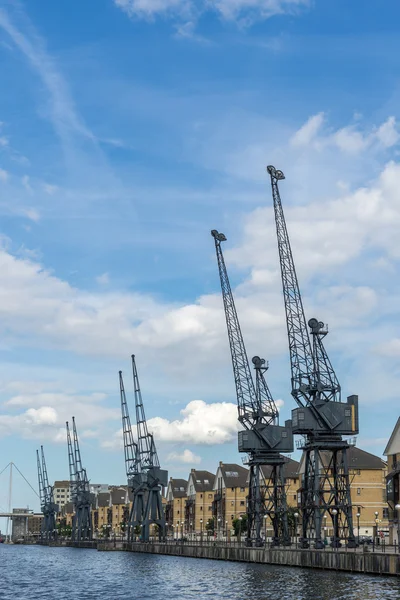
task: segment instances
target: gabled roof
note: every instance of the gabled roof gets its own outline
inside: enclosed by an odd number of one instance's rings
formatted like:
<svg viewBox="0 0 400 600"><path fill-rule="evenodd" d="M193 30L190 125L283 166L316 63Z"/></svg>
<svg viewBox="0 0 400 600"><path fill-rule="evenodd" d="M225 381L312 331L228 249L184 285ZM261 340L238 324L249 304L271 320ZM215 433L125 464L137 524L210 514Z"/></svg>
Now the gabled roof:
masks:
<svg viewBox="0 0 400 600"><path fill-rule="evenodd" d="M114 505L118 505L125 504L127 499L127 492L126 488L115 488L111 490L111 504Z"/></svg>
<svg viewBox="0 0 400 600"><path fill-rule="evenodd" d="M288 457L283 457L285 461L283 467L283 473L284 479L295 479L299 477L299 472L300 464L299 462ZM269 478L272 471L272 467L268 465L262 465L261 469L265 478Z"/></svg>
<svg viewBox="0 0 400 600"><path fill-rule="evenodd" d="M109 507L110 505L110 493L108 492L100 492L97 496L97 506L100 507Z"/></svg>
<svg viewBox="0 0 400 600"><path fill-rule="evenodd" d="M168 489L171 493L173 498L181 498L186 497L187 489L187 484L188 484L187 480L170 478Z"/></svg>
<svg viewBox="0 0 400 600"><path fill-rule="evenodd" d="M247 477L248 479L249 470L240 465L232 463L227 464L220 462L219 469L223 478L224 482L226 488L246 487Z"/></svg>
<svg viewBox="0 0 400 600"><path fill-rule="evenodd" d="M214 482L215 475L207 471L203 471L192 469L190 474L189 479L191 478L196 492L201 492L212 491Z"/></svg>
<svg viewBox="0 0 400 600"><path fill-rule="evenodd" d="M400 417L399 417L396 424L390 437L387 445L384 451L384 455L386 456L395 454L400 453Z"/></svg>

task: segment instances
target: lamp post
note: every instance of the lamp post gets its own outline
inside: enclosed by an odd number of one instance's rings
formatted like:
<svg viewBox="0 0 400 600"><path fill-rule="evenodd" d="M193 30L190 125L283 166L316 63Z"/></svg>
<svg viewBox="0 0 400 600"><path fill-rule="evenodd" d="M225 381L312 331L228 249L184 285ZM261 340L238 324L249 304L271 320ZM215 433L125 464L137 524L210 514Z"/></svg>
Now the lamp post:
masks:
<svg viewBox="0 0 400 600"><path fill-rule="evenodd" d="M242 529L242 516L239 516L239 540L241 543Z"/></svg>
<svg viewBox="0 0 400 600"><path fill-rule="evenodd" d="M267 537L266 528L267 516L269 515L265 514L264 517L264 531L265 547L267 543Z"/></svg>
<svg viewBox="0 0 400 600"><path fill-rule="evenodd" d="M358 541L358 546L360 543L360 516L361 516L360 512L357 512L356 516L357 518L357 523Z"/></svg>
<svg viewBox="0 0 400 600"><path fill-rule="evenodd" d="M180 522L178 521L177 520L176 526L177 530L176 528L177 535L177 539L179 539L179 526Z"/></svg>
<svg viewBox="0 0 400 600"><path fill-rule="evenodd" d="M332 544L334 548L338 548L339 540L338 541L337 528L337 517L338 511L335 509L333 509L332 512L334 519L334 528L333 539Z"/></svg>
<svg viewBox="0 0 400 600"><path fill-rule="evenodd" d="M225 521L225 532L226 542L228 542L228 521Z"/></svg>
<svg viewBox="0 0 400 600"><path fill-rule="evenodd" d="M298 546L298 521L299 513L297 512L294 513L295 523L295 528L296 546L296 550Z"/></svg>
<svg viewBox="0 0 400 600"><path fill-rule="evenodd" d="M376 511L374 512L375 518L375 537L378 538L378 522L379 524L378 515L379 515L378 511Z"/></svg>
<svg viewBox="0 0 400 600"><path fill-rule="evenodd" d="M397 545L398 551L400 554L400 504L396 504L395 507L396 513L397 511Z"/></svg>
<svg viewBox="0 0 400 600"><path fill-rule="evenodd" d="M203 520L201 517L200 522L201 536L200 534L201 545L203 542Z"/></svg>
<svg viewBox="0 0 400 600"><path fill-rule="evenodd" d="M218 536L217 534L218 540L221 536L221 521L222 521L221 517L218 517Z"/></svg>

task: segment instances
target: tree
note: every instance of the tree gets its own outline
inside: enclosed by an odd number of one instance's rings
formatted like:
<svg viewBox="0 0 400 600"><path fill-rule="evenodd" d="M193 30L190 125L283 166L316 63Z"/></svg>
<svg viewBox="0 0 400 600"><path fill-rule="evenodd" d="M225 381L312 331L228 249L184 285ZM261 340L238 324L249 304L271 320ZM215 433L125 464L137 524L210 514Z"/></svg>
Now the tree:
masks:
<svg viewBox="0 0 400 600"><path fill-rule="evenodd" d="M287 518L289 531L289 535L293 538L296 534L296 520L295 516L294 516L297 511L297 509L293 507L288 507L287 510Z"/></svg>
<svg viewBox="0 0 400 600"><path fill-rule="evenodd" d="M213 535L214 533L215 524L214 523L214 519L212 518L210 518L207 523L206 522L205 528L207 532L207 535Z"/></svg>
<svg viewBox="0 0 400 600"><path fill-rule="evenodd" d="M232 524L234 531L234 535L238 537L239 535L243 535L247 530L247 515L242 515L241 519L237 518L233 520Z"/></svg>

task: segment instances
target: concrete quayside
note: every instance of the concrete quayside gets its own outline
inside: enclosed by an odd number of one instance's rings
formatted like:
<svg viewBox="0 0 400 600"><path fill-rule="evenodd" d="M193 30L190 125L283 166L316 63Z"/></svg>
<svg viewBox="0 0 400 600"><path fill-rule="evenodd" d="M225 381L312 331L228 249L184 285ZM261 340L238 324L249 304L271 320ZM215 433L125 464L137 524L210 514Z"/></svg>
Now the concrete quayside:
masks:
<svg viewBox="0 0 400 600"><path fill-rule="evenodd" d="M361 548L355 550L337 549L329 549L319 550L311 549L264 547L258 548L241 545L217 543L201 544L186 542L181 544L177 541L163 542L129 542L118 540L90 541L74 542L70 541L42 542L42 545L97 549L99 551L123 551L195 558L254 563L283 566L343 571L376 575L383 575L400 576L400 556L397 552L385 551L366 551Z"/></svg>

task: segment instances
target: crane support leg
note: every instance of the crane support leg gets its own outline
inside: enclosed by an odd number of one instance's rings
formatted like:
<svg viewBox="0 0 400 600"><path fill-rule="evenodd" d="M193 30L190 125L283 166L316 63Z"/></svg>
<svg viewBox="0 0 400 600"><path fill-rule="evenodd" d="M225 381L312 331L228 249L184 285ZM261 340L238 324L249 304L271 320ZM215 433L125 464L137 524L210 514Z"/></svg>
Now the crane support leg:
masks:
<svg viewBox="0 0 400 600"><path fill-rule="evenodd" d="M347 452L349 446L343 441L335 444L321 443L310 443L304 448L305 458L305 471L302 486L302 532L301 547L309 549L311 542L316 549L321 549L325 545L329 529L333 532L331 539L331 546L337 548L341 547L341 540L345 540L348 547L356 547L356 541L353 528L352 507L350 493L350 485Z"/></svg>

